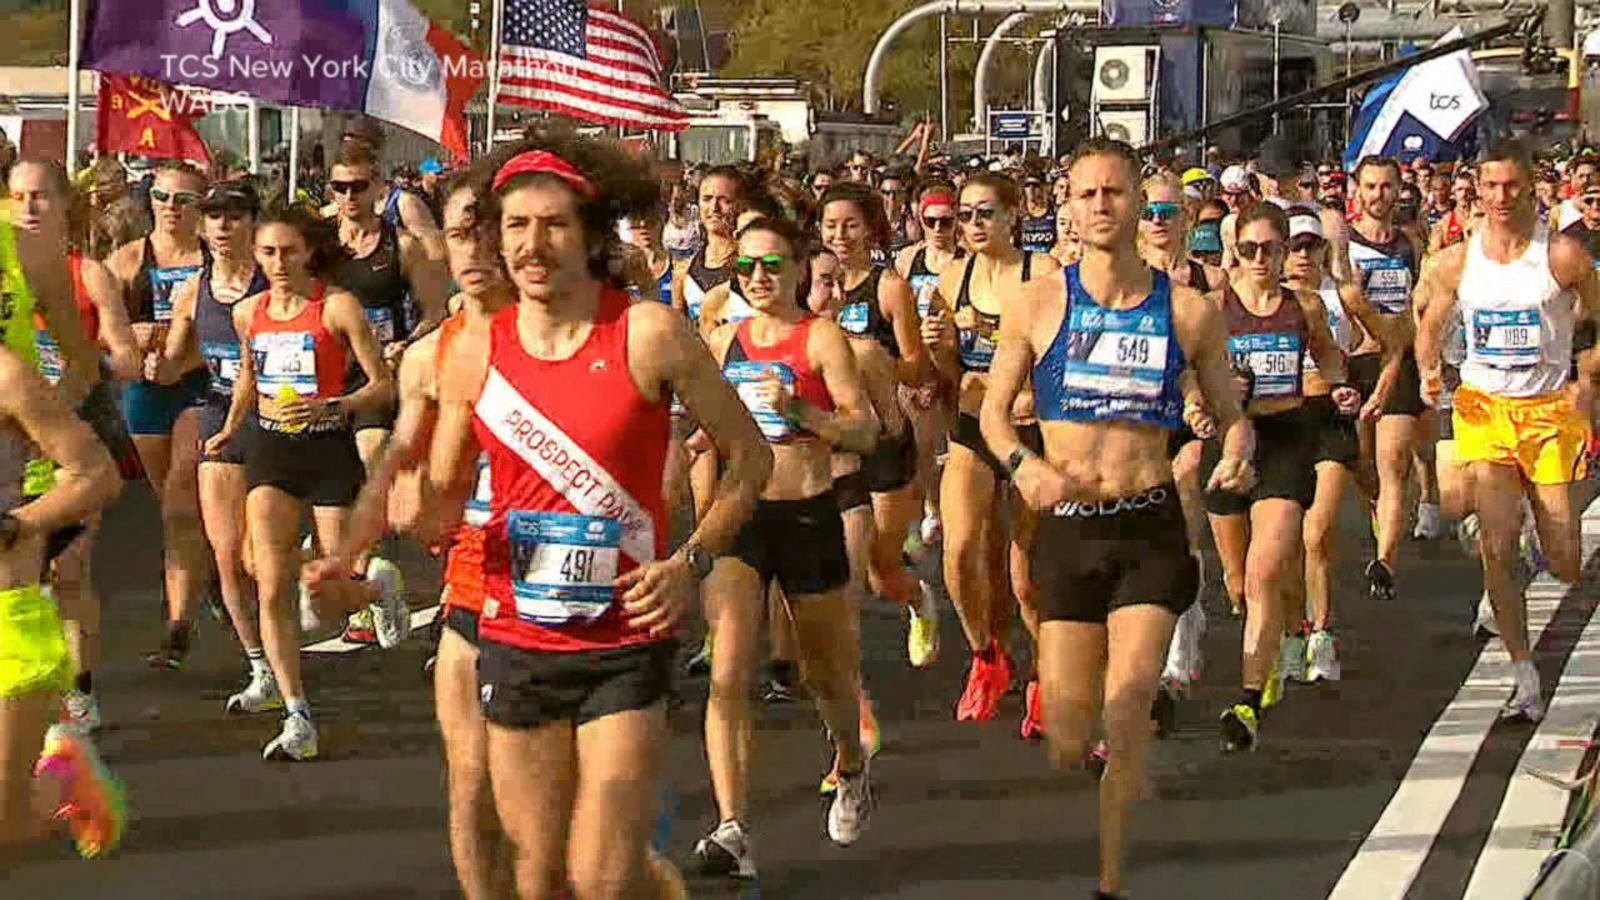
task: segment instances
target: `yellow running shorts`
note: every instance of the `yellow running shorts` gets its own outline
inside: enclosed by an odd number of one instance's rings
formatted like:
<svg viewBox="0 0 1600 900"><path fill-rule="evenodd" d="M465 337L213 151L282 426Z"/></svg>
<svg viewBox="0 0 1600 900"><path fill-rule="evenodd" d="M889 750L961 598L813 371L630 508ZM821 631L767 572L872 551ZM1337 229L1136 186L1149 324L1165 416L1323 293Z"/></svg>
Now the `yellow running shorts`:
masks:
<svg viewBox="0 0 1600 900"><path fill-rule="evenodd" d="M65 637L56 602L52 594L37 585L0 590L0 698L10 698L41 691L63 690L69 685L72 669Z"/></svg>
<svg viewBox="0 0 1600 900"><path fill-rule="evenodd" d="M1487 394L1464 385L1455 394L1453 417L1456 458L1459 464L1482 462L1517 466L1526 481L1540 486L1569 483L1587 478L1587 446L1592 428L1587 420L1574 406L1565 391L1528 398L1508 398Z"/></svg>

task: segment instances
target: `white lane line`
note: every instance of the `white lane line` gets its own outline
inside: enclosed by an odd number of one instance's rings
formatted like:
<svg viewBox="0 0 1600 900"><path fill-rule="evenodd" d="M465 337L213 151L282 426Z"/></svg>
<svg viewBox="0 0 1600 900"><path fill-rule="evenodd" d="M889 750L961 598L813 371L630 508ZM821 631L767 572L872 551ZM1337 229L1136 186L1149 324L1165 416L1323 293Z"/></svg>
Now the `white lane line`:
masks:
<svg viewBox="0 0 1600 900"><path fill-rule="evenodd" d="M352 643L344 641L340 636L302 647L301 653L306 654L341 654L350 653L377 646L373 644ZM414 632L432 625L440 614L441 606L436 604L432 606L411 611L411 627Z"/></svg>
<svg viewBox="0 0 1600 900"><path fill-rule="evenodd" d="M1527 772L1529 768L1566 780L1575 779L1585 753L1585 743L1593 736L1600 707L1600 615L1589 619L1563 670L1547 714L1530 741L1511 779L1484 849L1478 859L1464 896L1469 900L1486 900L1523 895L1554 846L1570 796L1566 791ZM1584 515L1583 560L1600 547L1600 515Z"/></svg>
<svg viewBox="0 0 1600 900"><path fill-rule="evenodd" d="M1475 759L1513 685L1509 658L1499 640L1489 640L1459 691L1432 726L1390 802L1329 895L1329 900L1404 900L1463 787ZM1531 641L1536 644L1569 587L1541 574L1525 591ZM1600 503L1590 503L1582 516L1584 559L1592 552L1591 537L1600 537Z"/></svg>

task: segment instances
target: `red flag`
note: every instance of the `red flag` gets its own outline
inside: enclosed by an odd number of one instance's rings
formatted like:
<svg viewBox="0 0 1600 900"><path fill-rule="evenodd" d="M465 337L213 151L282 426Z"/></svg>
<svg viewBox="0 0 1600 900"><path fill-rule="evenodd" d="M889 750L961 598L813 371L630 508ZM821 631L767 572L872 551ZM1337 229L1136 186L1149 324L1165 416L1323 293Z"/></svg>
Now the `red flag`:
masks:
<svg viewBox="0 0 1600 900"><path fill-rule="evenodd" d="M148 157L190 160L209 165L210 157L206 146L194 128L188 111L175 108L173 88L161 82L141 76L102 74L98 98L96 148L101 153L125 152Z"/></svg>

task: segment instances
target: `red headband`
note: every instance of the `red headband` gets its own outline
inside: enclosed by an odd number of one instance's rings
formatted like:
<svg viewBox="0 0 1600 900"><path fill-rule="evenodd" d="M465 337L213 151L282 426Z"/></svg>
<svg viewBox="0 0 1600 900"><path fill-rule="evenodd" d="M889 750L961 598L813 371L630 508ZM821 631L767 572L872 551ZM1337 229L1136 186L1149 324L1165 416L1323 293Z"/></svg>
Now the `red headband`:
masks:
<svg viewBox="0 0 1600 900"><path fill-rule="evenodd" d="M950 193L940 192L926 194L921 200L919 206L919 213L925 214L929 208L937 206L956 206L956 198Z"/></svg>
<svg viewBox="0 0 1600 900"><path fill-rule="evenodd" d="M589 197L593 195L593 189L589 181L572 165L554 154L541 150L521 153L511 159L498 170L493 178L492 189L498 191L512 178L518 175L543 173L557 177L582 196Z"/></svg>

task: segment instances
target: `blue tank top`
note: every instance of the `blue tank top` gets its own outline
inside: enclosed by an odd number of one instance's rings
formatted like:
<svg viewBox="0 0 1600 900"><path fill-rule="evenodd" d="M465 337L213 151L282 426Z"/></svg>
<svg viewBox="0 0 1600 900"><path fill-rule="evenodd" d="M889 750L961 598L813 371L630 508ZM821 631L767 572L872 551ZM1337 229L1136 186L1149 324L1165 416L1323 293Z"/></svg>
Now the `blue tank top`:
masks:
<svg viewBox="0 0 1600 900"><path fill-rule="evenodd" d="M1089 422L1121 420L1176 430L1182 427L1183 398L1178 380L1187 363L1173 327L1171 283L1167 274L1153 270L1153 290L1138 306L1125 310L1109 310L1097 304L1081 285L1077 263L1065 269L1066 307L1061 327L1048 349L1037 360L1032 371L1036 413L1040 420Z"/></svg>
<svg viewBox="0 0 1600 900"><path fill-rule="evenodd" d="M240 369L240 341L233 323L233 306L217 301L212 289L212 269L209 264L202 273L194 316L195 333L202 357L211 376L210 389L213 394L222 397L230 397ZM262 271L257 267L243 296L248 297L267 290L268 284Z"/></svg>

